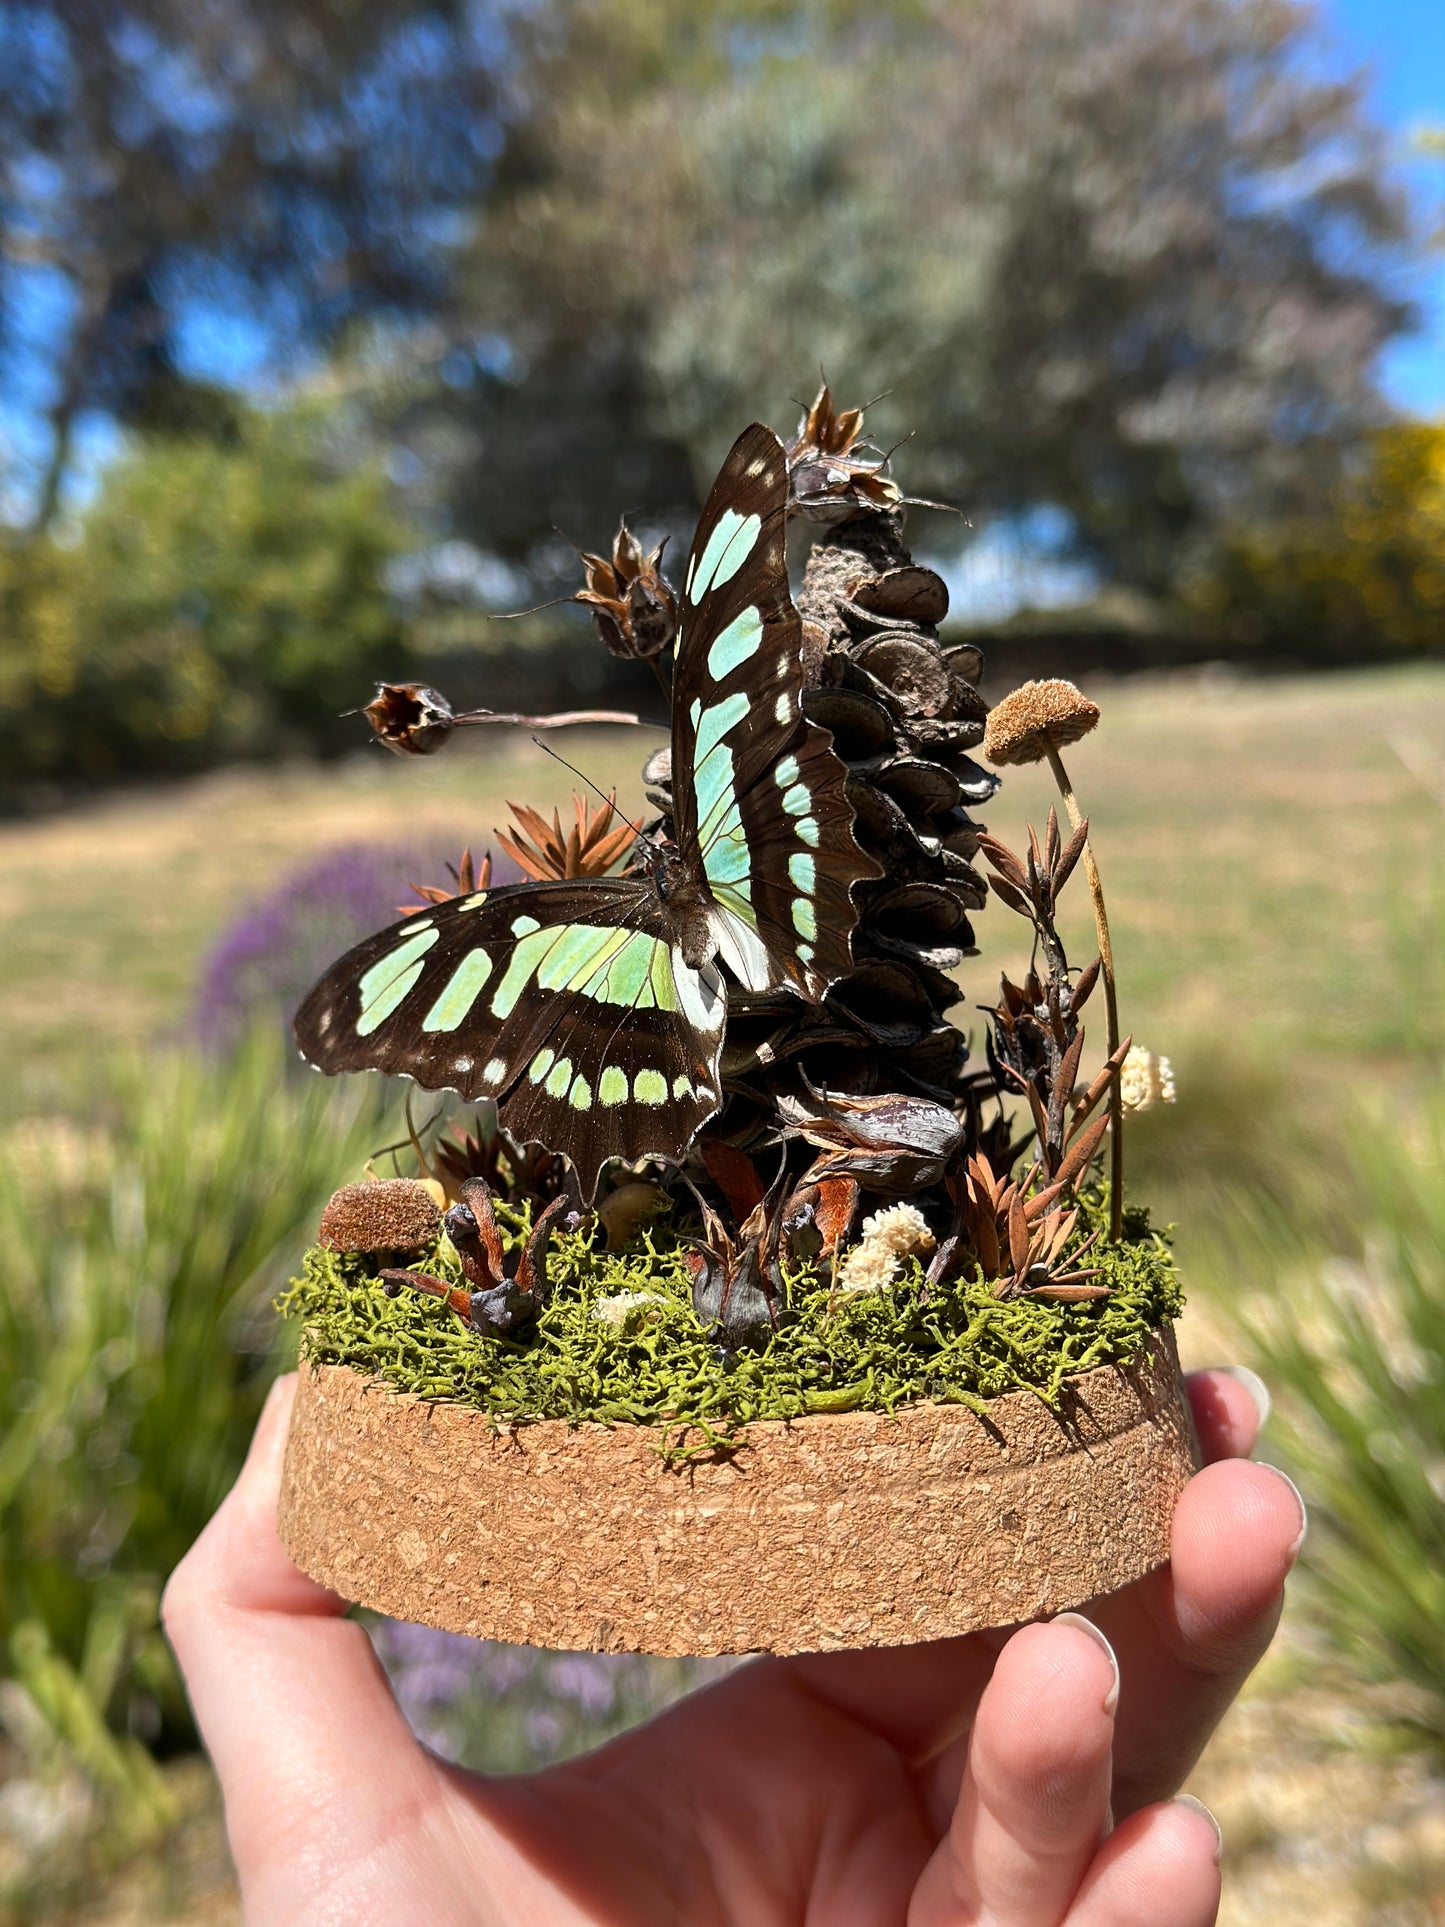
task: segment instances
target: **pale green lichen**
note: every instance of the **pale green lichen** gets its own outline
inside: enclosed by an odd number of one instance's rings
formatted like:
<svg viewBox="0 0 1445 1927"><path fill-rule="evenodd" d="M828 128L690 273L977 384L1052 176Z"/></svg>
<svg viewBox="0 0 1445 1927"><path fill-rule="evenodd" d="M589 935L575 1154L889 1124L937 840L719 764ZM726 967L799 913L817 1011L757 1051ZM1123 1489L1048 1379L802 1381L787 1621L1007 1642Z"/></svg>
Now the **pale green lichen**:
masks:
<svg viewBox="0 0 1445 1927"><path fill-rule="evenodd" d="M716 1448L749 1421L861 1409L888 1410L913 1400L959 1402L981 1411L989 1399L1026 1388L1057 1407L1068 1376L1105 1364L1137 1360L1154 1332L1182 1309L1182 1295L1167 1245L1140 1214L1130 1214L1125 1242L1089 1254L1113 1295L1073 1306L1030 1299L1000 1302L989 1283L971 1277L926 1294L918 1260L909 1259L898 1282L879 1292L843 1297L807 1272L791 1280L788 1310L779 1330L760 1348L724 1352L693 1312L682 1246L667 1225L650 1226L622 1253L597 1250L591 1229L555 1236L549 1260L550 1300L532 1329L509 1337L478 1334L437 1301L408 1291L390 1298L362 1258L314 1246L280 1306L303 1324L303 1356L379 1375L401 1390L475 1407L502 1422L553 1419L649 1424L661 1428L669 1455ZM455 1255L444 1236L416 1267L459 1281ZM615 1324L598 1307L637 1292L652 1300ZM523 1232L527 1219L503 1205L497 1215L509 1240Z"/></svg>

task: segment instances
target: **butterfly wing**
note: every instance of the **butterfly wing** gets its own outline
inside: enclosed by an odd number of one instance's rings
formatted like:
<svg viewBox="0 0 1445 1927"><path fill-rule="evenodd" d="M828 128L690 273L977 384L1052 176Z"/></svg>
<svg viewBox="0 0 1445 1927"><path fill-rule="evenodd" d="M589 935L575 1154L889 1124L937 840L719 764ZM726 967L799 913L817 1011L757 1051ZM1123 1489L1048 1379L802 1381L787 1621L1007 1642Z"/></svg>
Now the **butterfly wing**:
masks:
<svg viewBox="0 0 1445 1927"><path fill-rule="evenodd" d="M318 981L295 1016L295 1033L304 1058L326 1073L371 1069L410 1076L427 1089L454 1089L467 1099L494 1098L504 1127L519 1140L539 1142L569 1157L589 1198L602 1164L612 1157L678 1159L720 1101L719 1062L725 1007L722 983L713 969L691 970L677 948L671 926L650 882L627 878L528 883L471 894L407 918L354 947Z"/></svg>
<svg viewBox="0 0 1445 1927"><path fill-rule="evenodd" d="M774 431L755 423L737 440L717 477L696 532L685 579L674 686L672 753L674 820L679 850L712 899L710 920L722 959L749 990L788 985L814 1002L852 966L851 937L857 921L850 885L880 872L854 841L852 809L845 796L846 771L827 731L802 712L802 625L789 590L784 544L788 488L785 452Z"/></svg>

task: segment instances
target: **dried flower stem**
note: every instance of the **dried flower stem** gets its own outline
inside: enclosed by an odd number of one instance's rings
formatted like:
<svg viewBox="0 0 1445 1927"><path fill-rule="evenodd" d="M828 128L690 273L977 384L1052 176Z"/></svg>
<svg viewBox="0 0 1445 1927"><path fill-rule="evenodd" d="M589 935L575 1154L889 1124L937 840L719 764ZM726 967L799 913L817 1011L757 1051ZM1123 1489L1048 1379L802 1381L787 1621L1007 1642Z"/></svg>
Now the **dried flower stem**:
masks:
<svg viewBox="0 0 1445 1927"><path fill-rule="evenodd" d="M546 729L582 725L612 724L634 726L659 727L635 713L606 710L582 710L536 715L478 709L457 713L452 720L455 727L491 724Z"/></svg>
<svg viewBox="0 0 1445 1927"><path fill-rule="evenodd" d="M1101 879L1090 841L1085 837L1082 860L1093 904L1106 1001L1107 1047L1111 1058L1118 1049L1120 1034L1113 953ZM1116 1073L1109 1091L1110 1131L1110 1238L1116 1243L1122 1235L1123 1184L1123 1111L1120 1081ZM1077 831L1084 821L1069 778L1058 751L1046 735L1044 742L1047 758L1073 828Z"/></svg>

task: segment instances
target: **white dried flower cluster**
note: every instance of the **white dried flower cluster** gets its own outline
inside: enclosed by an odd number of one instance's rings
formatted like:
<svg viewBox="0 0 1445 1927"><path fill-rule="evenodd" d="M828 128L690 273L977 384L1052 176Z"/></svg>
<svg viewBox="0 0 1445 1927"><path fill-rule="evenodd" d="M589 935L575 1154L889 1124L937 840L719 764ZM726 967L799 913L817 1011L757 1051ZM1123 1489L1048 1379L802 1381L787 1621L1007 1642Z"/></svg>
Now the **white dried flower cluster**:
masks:
<svg viewBox="0 0 1445 1927"><path fill-rule="evenodd" d="M1174 1103L1176 1094L1172 1068L1169 1058L1135 1045L1128 1051L1121 1070L1120 1093L1123 1108L1127 1111L1144 1111L1157 1102Z"/></svg>
<svg viewBox="0 0 1445 1927"><path fill-rule="evenodd" d="M901 1203L879 1210L863 1222L859 1242L848 1251L839 1270L838 1285L845 1292L877 1292L897 1281L904 1257L933 1250L936 1241L920 1211L911 1204Z"/></svg>
<svg viewBox="0 0 1445 1927"><path fill-rule="evenodd" d="M593 1319L613 1329L621 1330L633 1313L653 1304L660 1305L666 1302L660 1294L644 1291L624 1291L597 1299L592 1308Z"/></svg>

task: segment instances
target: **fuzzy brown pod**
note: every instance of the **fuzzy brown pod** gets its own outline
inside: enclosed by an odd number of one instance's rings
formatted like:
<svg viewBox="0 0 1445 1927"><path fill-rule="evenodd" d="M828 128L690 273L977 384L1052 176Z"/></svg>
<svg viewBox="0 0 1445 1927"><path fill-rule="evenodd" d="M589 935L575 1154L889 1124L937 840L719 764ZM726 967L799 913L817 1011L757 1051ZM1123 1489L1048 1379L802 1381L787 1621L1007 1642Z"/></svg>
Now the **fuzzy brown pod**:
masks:
<svg viewBox="0 0 1445 1927"><path fill-rule="evenodd" d="M330 1250L359 1254L398 1253L422 1250L435 1239L441 1222L440 1207L426 1186L412 1179L391 1179L351 1183L335 1192L323 1211L317 1241Z"/></svg>

